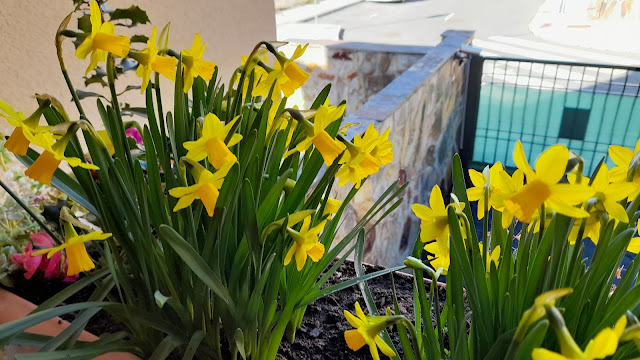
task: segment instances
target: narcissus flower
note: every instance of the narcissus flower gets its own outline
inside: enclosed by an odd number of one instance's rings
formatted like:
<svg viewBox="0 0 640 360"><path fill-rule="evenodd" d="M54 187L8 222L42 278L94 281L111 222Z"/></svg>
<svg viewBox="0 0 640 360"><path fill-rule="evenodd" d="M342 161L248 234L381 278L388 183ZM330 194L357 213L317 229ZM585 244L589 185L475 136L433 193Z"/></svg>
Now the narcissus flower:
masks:
<svg viewBox="0 0 640 360"><path fill-rule="evenodd" d="M469 201L478 201L477 211L478 219L483 219L485 215L485 206L488 210L494 193L498 190L495 185L499 170L500 171L504 169L500 161L490 167L486 166L481 173L473 169L468 170L471 181L474 186L468 189L467 193ZM489 203L485 205L485 192L488 192Z"/></svg>
<svg viewBox="0 0 640 360"><path fill-rule="evenodd" d="M517 167L525 173L528 183L518 192L504 200L505 207L521 221L529 223L536 209L543 205L556 212L574 218L583 218L588 216L587 212L581 209L574 206L582 203L594 195L595 191L587 186L563 183L559 183L564 176L569 158L569 150L563 145L553 145L540 155L535 164L536 170L532 169L526 159L522 143L518 140L514 154L514 161Z"/></svg>
<svg viewBox="0 0 640 360"><path fill-rule="evenodd" d="M298 271L302 271L308 256L314 263L320 260L324 254L325 248L323 244L318 241L319 236L323 229L327 221L323 221L312 228L310 228L311 222L311 217L307 215L304 219L299 232L287 227L287 232L293 239L293 244L285 255L284 264L286 266L290 263L293 256L295 255L296 265Z"/></svg>
<svg viewBox="0 0 640 360"><path fill-rule="evenodd" d="M522 189L524 185L524 173L519 169L515 170L511 177L504 169L499 169L492 179L493 184L497 190L490 198L491 206L496 210L502 212L502 226L505 230L512 224L514 216L504 205L504 200L510 197Z"/></svg>
<svg viewBox="0 0 640 360"><path fill-rule="evenodd" d="M556 301L561 298L572 293L574 289L568 288L559 288L541 294L536 297L533 305L529 309L525 311L521 318L515 334L514 336L517 341L521 342L529 327L543 317L546 312L545 306L555 306Z"/></svg>
<svg viewBox="0 0 640 360"><path fill-rule="evenodd" d="M233 164L231 161L222 166L219 170L213 173L203 168L194 175L197 177L196 184L185 187L177 187L170 190L169 193L172 197L180 198L178 202L172 211L176 212L189 206L197 199L201 200L205 207L209 216L213 216L215 208L219 195L219 191L223 184L226 176Z"/></svg>
<svg viewBox="0 0 640 360"><path fill-rule="evenodd" d="M108 238L113 234L100 231L93 232L83 235L78 235L73 226L69 223L65 223L65 243L59 246L53 248L40 250L35 253L37 255L46 254L49 259L56 253L62 250L65 250L68 263L67 276L71 276L79 274L81 272L88 271L96 267L89 255L84 244L86 242L97 240L103 240Z"/></svg>
<svg viewBox="0 0 640 360"><path fill-rule="evenodd" d="M21 156L26 156L30 144L30 140L26 137L28 136L32 137L34 134L48 130L50 127L39 126L39 122L43 111L51 102L43 102L39 108L30 116L27 118L24 113L16 111L4 101L0 100L0 116L6 119L15 128L12 134L7 140L4 145L6 149L15 154Z"/></svg>
<svg viewBox="0 0 640 360"><path fill-rule="evenodd" d="M436 269L443 268L445 276L450 264L450 243L449 238L450 232L448 218L447 208L444 203L442 192L437 184L431 191L429 203L430 207L420 204L416 204L412 205L412 210L421 221L420 231L420 240L425 244L424 249L429 253L428 258L432 266ZM456 202L450 206L456 206L456 211L461 213L464 208L465 204Z"/></svg>
<svg viewBox="0 0 640 360"><path fill-rule="evenodd" d="M486 270L487 274L489 274L491 267L492 262L495 266L497 268L499 264L499 261L501 253L500 247L499 245L492 249L489 249L488 254L489 255L486 260ZM483 243L479 242L479 249L482 254L484 250L484 248Z"/></svg>
<svg viewBox="0 0 640 360"><path fill-rule="evenodd" d="M632 163L634 156L640 152L640 138L637 142L633 151L624 147L616 145L611 145L608 150L610 158L617 166L610 170L610 180L613 182L622 182L627 180L627 175ZM636 171L633 182L640 184L640 171Z"/></svg>
<svg viewBox="0 0 640 360"><path fill-rule="evenodd" d="M156 45L157 29L154 25L152 36L147 42L148 47L140 52L131 52L130 57L136 60L139 64L135 74L142 78L141 93L144 93L150 80L151 72L154 71L172 80L175 80L176 67L177 61L176 57L172 57L157 55L160 49L158 45Z"/></svg>
<svg viewBox="0 0 640 360"><path fill-rule="evenodd" d="M625 208L617 202L625 199L630 195L637 192L638 184L626 182L616 183L610 183L610 172L606 164L602 164L599 170L592 181L591 188L595 190L595 194L592 200L593 204L589 210L589 217L581 221L576 221L570 235L569 239L571 244L583 239L577 239L580 227L583 221L586 221L584 233L584 237L589 237L597 245L600 233L601 225L600 221L605 213L618 222L628 223L629 219ZM575 174L569 174L567 177L570 183L575 184L577 181ZM582 183L589 183L589 178L582 176Z"/></svg>
<svg viewBox="0 0 640 360"><path fill-rule="evenodd" d="M627 251L633 253L637 254L640 253L640 237L633 237L630 242L629 246L627 247ZM639 219L636 229L637 233L639 228L640 230L640 220Z"/></svg>
<svg viewBox="0 0 640 360"><path fill-rule="evenodd" d="M420 204L413 204L411 208L415 214L421 221L421 225L420 240L425 243L432 240L448 241L450 232L448 218L447 208L445 205L441 190L439 186L435 185L431 191L429 203L430 207ZM466 204L462 203L458 204L452 206L459 206L459 211L461 212Z"/></svg>
<svg viewBox="0 0 640 360"><path fill-rule="evenodd" d="M186 157L194 161L198 162L207 157L210 163L217 169L219 169L228 162L237 162L237 157L228 149L238 143L242 140L242 134L234 134L226 144L225 141L235 122L239 119L239 115L227 124L223 124L215 114L210 113L205 116L203 123L202 136L196 141L185 142L183 146L188 150Z"/></svg>
<svg viewBox="0 0 640 360"><path fill-rule="evenodd" d="M380 360L378 349L384 354L390 357L397 356L393 350L379 335L385 328L393 324L387 317L381 316L366 316L363 311L358 302L355 302L355 308L356 316L344 309L344 315L347 320L355 329L345 331L344 335L346 343L351 350L356 351L363 347L364 345L368 345L372 356L374 360Z"/></svg>
<svg viewBox="0 0 640 360"><path fill-rule="evenodd" d="M95 68L99 62L106 60L107 52L123 58L128 55L130 48L130 39L125 36L118 36L114 35L115 26L110 22L102 23L101 12L98 4L95 0L90 3L90 19L92 28L92 32L88 35L80 46L76 49L76 56L80 59L85 59L91 52L90 63L84 75L86 75Z"/></svg>
<svg viewBox="0 0 640 360"><path fill-rule="evenodd" d="M75 157L68 157L64 154L69 141L70 141L73 134L66 133L60 140L56 141L51 133L47 132L42 132L28 139L33 143L44 148L44 150L31 166L25 171L25 175L43 184L49 184L55 171L62 161L66 161L71 167L81 167L90 170L100 170L96 165L85 163L80 159Z"/></svg>
<svg viewBox="0 0 640 360"><path fill-rule="evenodd" d="M260 66L256 66L256 64L261 57L260 55L265 53L267 51L263 49L259 54L255 55L252 62L249 64L247 64L248 56L242 56L241 61L242 67L247 66L246 76L244 80L243 85L242 92L243 98L247 98L247 92L249 87L250 79L250 72L254 70L254 74L252 88L252 92L249 96L258 96L255 89L259 86L260 83L266 81L268 74L264 68ZM265 63L267 62L267 58L263 56L261 60ZM239 77L236 77L235 81L239 81Z"/></svg>
<svg viewBox="0 0 640 360"><path fill-rule="evenodd" d="M207 43L203 44L199 32L195 36L191 49L182 49L182 66L184 70L184 83L183 90L186 94L192 86L195 78L199 76L203 78L206 81L210 81L215 70L215 63L203 60L202 57Z"/></svg>
<svg viewBox="0 0 640 360"><path fill-rule="evenodd" d="M345 144L330 136L325 129L330 124L339 119L344 113L346 106L344 104L337 107L328 105L328 103L324 103L317 111L314 117L314 123L302 122L306 132L307 137L295 146L295 148L284 154L285 158L296 152L302 152L306 150L313 144L322 156L327 166L330 166L333 162L345 149Z"/></svg>
<svg viewBox="0 0 640 360"><path fill-rule="evenodd" d="M341 167L335 175L339 178L338 185L342 186L350 182L358 189L361 185L363 179L379 171L380 167L380 163L369 153L371 146L364 148L359 147L347 142L346 144L347 149L339 160Z"/></svg>
<svg viewBox="0 0 640 360"><path fill-rule="evenodd" d="M277 59L273 69L268 69L269 72L265 80L260 82L254 91L254 96L266 96L273 85L275 84L273 94L274 97L279 97L281 90L285 97L289 97L308 80L309 74L300 68L294 61L302 56L308 45L302 47L298 45L292 57L288 59L283 53L278 53L274 54Z"/></svg>
<svg viewBox="0 0 640 360"><path fill-rule="evenodd" d="M323 216L328 214L328 219L331 219L333 215L337 213L339 209L343 202L336 199L328 198L326 202L325 207L323 212Z"/></svg>
<svg viewBox="0 0 640 360"><path fill-rule="evenodd" d="M372 150L368 153L382 165L388 164L392 162L394 157L393 151L393 145L389 140L389 132L390 128L387 128L381 136L372 124L370 124L362 136L358 135L354 135L354 144L357 146L363 146L366 144L373 143Z"/></svg>
<svg viewBox="0 0 640 360"><path fill-rule="evenodd" d="M618 319L613 328L605 328L598 333L587 345L583 352L572 337L564 322L560 322L560 326L555 326L554 322L551 322L558 338L560 345L561 353L557 353L543 348L535 348L531 356L533 360L546 360L550 359L557 360L588 360L603 359L616 353L620 338L625 330L627 321L625 314Z"/></svg>

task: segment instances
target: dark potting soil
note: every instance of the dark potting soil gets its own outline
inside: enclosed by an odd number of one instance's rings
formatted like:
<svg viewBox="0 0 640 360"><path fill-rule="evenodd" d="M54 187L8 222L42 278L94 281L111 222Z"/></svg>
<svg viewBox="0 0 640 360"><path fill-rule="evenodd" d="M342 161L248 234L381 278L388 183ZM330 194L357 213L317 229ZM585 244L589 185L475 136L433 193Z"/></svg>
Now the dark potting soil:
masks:
<svg viewBox="0 0 640 360"><path fill-rule="evenodd" d="M37 305L41 304L71 284L55 279L45 279L39 272L29 280L25 279L22 274L17 274L13 278L14 287L9 288L2 286L5 289ZM110 314L102 310L92 317L85 328L85 330L93 334L112 334L121 331L126 331L127 329L122 323L113 318ZM91 284L77 292L60 304L60 306L87 301L94 291L96 287ZM59 316L65 321L72 322L80 312L73 312Z"/></svg>
<svg viewBox="0 0 640 360"><path fill-rule="evenodd" d="M301 327L296 334L296 338L293 344L283 341L279 351L279 360L311 360L344 359L368 360L372 359L367 345L355 352L348 348L344 338L344 331L352 329L343 314L344 309L355 313L354 305L357 300L366 313L366 306L362 294L358 286L356 285L318 300L307 308ZM414 320L413 309L413 278L398 273L394 278L399 311L410 320ZM388 306L393 310L393 298L390 275L371 279L368 283L378 310L383 314ZM356 277L354 266L352 262L345 262L331 278L328 285L336 284ZM395 327L388 330L391 338L402 358L402 353ZM382 267L365 265L365 272L370 273L383 269ZM445 289L440 289L439 294L440 308L444 307L445 295ZM432 323L435 324L435 312L432 308ZM388 358L380 353L382 359Z"/></svg>
<svg viewBox="0 0 640 360"><path fill-rule="evenodd" d="M360 288L356 285L325 297L308 306L300 329L297 331L295 341L290 344L285 338L278 353L278 360L316 360L341 359L370 360L371 356L367 345L355 353L349 349L344 339L344 332L352 328L343 315L344 309L355 313L354 305L357 300L366 312L366 307ZM40 304L69 285L60 281L54 281L35 276L30 280L25 280L20 273L14 280L15 287L6 289L36 304ZM413 279L403 274L395 274L394 279L400 312L413 321ZM367 281L379 312L384 313L387 307L393 308L393 299L390 276L386 275ZM103 310L97 313L90 321L85 329L93 334L104 335L126 330L125 326L116 320ZM353 262L346 261L330 279L326 287L352 279L356 276ZM62 304L68 304L86 301L94 290L95 286L88 286L68 299ZM394 328L389 330L390 337L397 348L402 359L402 352L397 334ZM382 267L365 265L365 272L370 273L383 269ZM63 320L73 321L77 313L62 315ZM445 300L445 290L439 289L441 309ZM431 320L435 325L435 313L432 308ZM381 354L382 359L387 358Z"/></svg>

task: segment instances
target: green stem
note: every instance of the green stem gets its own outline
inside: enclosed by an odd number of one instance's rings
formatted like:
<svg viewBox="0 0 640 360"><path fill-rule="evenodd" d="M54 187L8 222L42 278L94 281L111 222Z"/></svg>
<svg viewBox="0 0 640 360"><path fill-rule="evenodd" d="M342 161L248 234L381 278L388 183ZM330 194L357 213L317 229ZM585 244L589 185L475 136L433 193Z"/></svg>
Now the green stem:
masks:
<svg viewBox="0 0 640 360"><path fill-rule="evenodd" d="M546 220L546 209L544 203L539 207L540 215L539 219L540 223L538 235L538 246L542 241L542 239L545 228Z"/></svg>
<svg viewBox="0 0 640 360"><path fill-rule="evenodd" d="M80 119L88 121L88 119L83 109L79 98L73 85L66 69L62 69L62 73L65 79L65 81L80 115Z"/></svg>
<svg viewBox="0 0 640 360"><path fill-rule="evenodd" d="M489 222L488 218L489 216L488 212L489 212L488 206L489 200L489 188L485 187L483 194L484 198L484 204L483 231L482 241L483 245L483 265L486 266L489 255L489 239L488 235L489 229ZM491 269L486 269L487 272Z"/></svg>
<svg viewBox="0 0 640 360"><path fill-rule="evenodd" d="M441 355L443 359L445 358L444 335L442 326L441 321L441 317L439 300L438 285L438 279L434 276L432 276L432 286L434 286L435 297L434 301L435 309L436 324L438 333L438 337L440 348Z"/></svg>
<svg viewBox="0 0 640 360"><path fill-rule="evenodd" d="M13 192L1 179L0 181L0 185L18 204L21 207L33 218L44 231L52 237L52 239L56 240L56 243L61 244L64 242L60 241L54 232L52 232L40 218Z"/></svg>
<svg viewBox="0 0 640 360"><path fill-rule="evenodd" d="M418 347L416 331L415 328L411 322L403 316L404 320L401 321L401 324L405 326L409 332L411 336L412 345L414 350L414 354L420 354L420 348Z"/></svg>

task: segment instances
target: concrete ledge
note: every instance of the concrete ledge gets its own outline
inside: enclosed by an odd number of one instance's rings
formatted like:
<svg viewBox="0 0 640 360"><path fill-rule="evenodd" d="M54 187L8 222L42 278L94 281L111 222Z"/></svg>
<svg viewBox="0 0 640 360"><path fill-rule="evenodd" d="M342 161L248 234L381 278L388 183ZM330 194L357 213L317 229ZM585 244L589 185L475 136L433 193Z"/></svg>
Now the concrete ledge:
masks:
<svg viewBox="0 0 640 360"><path fill-rule="evenodd" d="M348 118L349 122L358 122L363 123L369 120L374 120L381 121L385 119L407 100L411 94L415 93L422 84L436 71L444 64L455 55L462 45L470 43L473 36L473 32L467 31L457 31L449 30L442 34L443 40L439 45L433 48L426 48L424 57L419 60L405 72L394 80L379 92L371 98L352 115ZM365 130L360 127L355 127L351 129L352 135L360 133Z"/></svg>

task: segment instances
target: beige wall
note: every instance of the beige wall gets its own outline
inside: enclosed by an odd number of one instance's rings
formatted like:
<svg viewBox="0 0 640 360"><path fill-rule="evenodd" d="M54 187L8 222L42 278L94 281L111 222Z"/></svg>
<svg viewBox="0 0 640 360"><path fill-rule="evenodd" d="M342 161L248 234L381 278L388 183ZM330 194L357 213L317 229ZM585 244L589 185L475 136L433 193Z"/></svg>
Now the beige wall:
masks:
<svg viewBox="0 0 640 360"><path fill-rule="evenodd" d="M54 42L54 36L60 22L73 9L72 0L0 0L0 45L2 49L0 59L0 98L27 115L36 108L35 102L32 98L35 93L48 93L60 99L72 117L78 116L58 66ZM275 17L273 0L192 0L182 1L160 0L111 0L106 3L111 8L125 8L135 4L146 10L151 20L160 30L167 22L171 22L170 46L176 50L190 47L195 33L199 32L203 40L208 43L204 58L213 61L220 67L225 84L234 68L238 66L241 56L249 53L257 41L275 39ZM88 62L75 58L73 44L68 40L65 45L65 61L75 88L83 88L83 74ZM96 117L95 98L83 100L83 105L90 119ZM145 100L135 91L122 100L136 105ZM138 84L138 80L132 72L120 86L125 87L127 82ZM151 26L138 26L135 32L150 34ZM101 85L93 84L87 90L101 92ZM0 122L0 131L7 131L6 123ZM74 28L77 23L75 18L69 26ZM166 98L172 98L172 93L166 93ZM124 31L122 27L117 27L116 32ZM144 44L134 44L141 48Z"/></svg>

